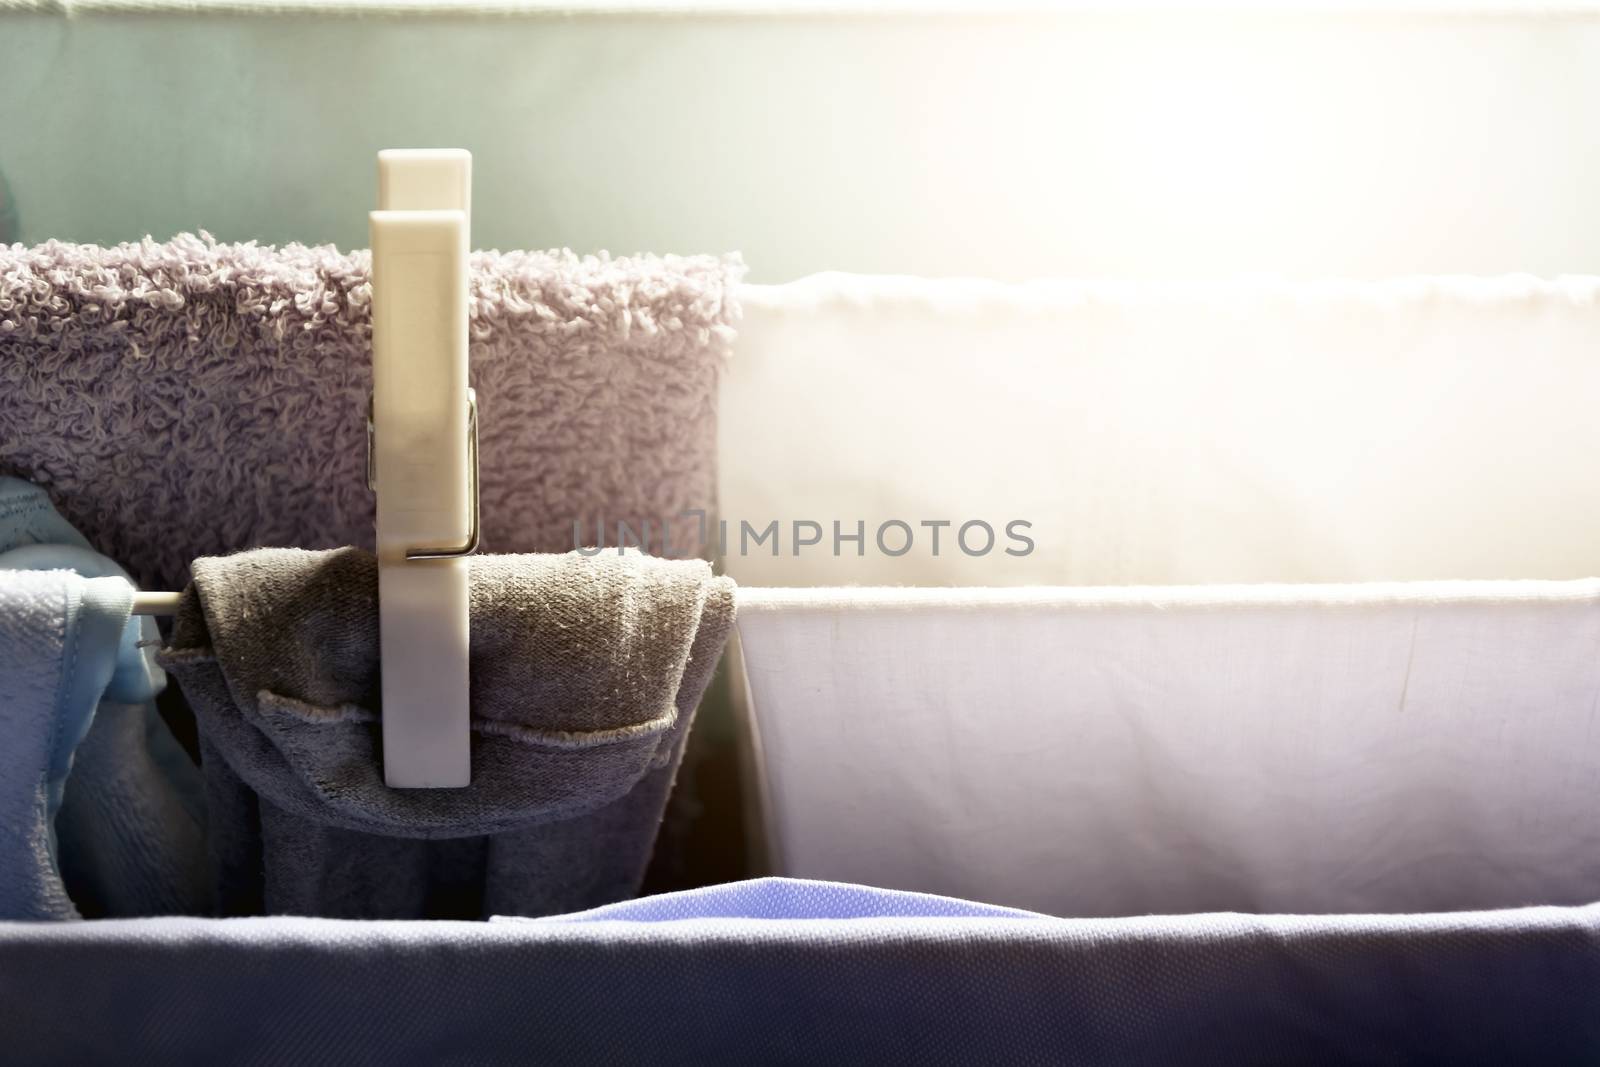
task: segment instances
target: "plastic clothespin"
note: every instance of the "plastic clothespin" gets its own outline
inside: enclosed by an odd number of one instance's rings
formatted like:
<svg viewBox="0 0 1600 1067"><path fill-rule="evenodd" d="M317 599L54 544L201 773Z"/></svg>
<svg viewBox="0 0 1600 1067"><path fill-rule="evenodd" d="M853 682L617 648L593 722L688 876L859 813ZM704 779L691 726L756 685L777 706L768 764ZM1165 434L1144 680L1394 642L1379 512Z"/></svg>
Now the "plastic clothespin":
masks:
<svg viewBox="0 0 1600 1067"><path fill-rule="evenodd" d="M373 393L369 413L368 482L376 492L383 750L386 783L395 788L452 788L470 784L468 559L478 544L477 424L475 399L468 385L467 263L469 247L471 156L465 150L386 150L378 154L378 210L371 212Z"/></svg>

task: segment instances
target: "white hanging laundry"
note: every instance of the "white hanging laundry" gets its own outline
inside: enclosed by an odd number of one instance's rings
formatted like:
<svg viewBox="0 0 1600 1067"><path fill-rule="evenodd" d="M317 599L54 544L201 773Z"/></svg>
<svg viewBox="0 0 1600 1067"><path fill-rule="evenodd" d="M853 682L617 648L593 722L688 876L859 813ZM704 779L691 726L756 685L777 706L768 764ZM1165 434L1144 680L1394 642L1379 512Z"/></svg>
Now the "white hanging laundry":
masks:
<svg viewBox="0 0 1600 1067"><path fill-rule="evenodd" d="M1420 278L1378 282L1175 284L945 280L831 274L740 291L745 317L720 391L720 513L731 523L725 570L743 585L1104 585L1574 578L1600 574L1600 489L1592 459L1599 454L1600 278ZM908 523L916 537L903 556L878 550L874 535L890 519ZM759 529L778 519L782 545L737 546L739 521ZM1007 556L1006 523L1028 521L1033 551ZM975 527L965 553L955 543L959 525L986 521L999 535L991 552ZM794 520L819 523L821 544L792 548ZM848 537L864 522L867 543L833 541L834 521ZM884 540L898 554L906 533L890 528ZM934 522L951 521L934 550Z"/></svg>
<svg viewBox="0 0 1600 1067"><path fill-rule="evenodd" d="M1392 912L1578 903L1600 898L1600 580L1330 586L1072 590L893 589L741 590L738 621L759 742L775 864L779 873L945 894L1070 916L1197 912Z"/></svg>

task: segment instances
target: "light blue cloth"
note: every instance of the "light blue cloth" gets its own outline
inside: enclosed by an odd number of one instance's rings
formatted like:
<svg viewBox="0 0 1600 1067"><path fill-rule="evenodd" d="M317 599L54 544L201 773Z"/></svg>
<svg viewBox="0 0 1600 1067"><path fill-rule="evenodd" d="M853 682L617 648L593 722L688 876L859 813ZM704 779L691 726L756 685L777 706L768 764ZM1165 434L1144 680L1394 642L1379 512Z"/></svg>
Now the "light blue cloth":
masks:
<svg viewBox="0 0 1600 1067"><path fill-rule="evenodd" d="M283 918L111 920L76 924L0 924L0 1028L10 1060L31 1063L281 1063L1084 1064L1102 1065L1593 1064L1600 1054L1600 906L1414 916L1266 917L1221 914L1168 918L1066 920L858 887L766 880L610 906L574 916L481 923L361 921Z"/></svg>
<svg viewBox="0 0 1600 1067"><path fill-rule="evenodd" d="M53 820L60 807L74 751L88 731L98 701L114 671L119 638L133 601L128 584L112 578L85 579L65 571L0 573L0 916L17 919L65 919L78 917L60 876Z"/></svg>
<svg viewBox="0 0 1600 1067"><path fill-rule="evenodd" d="M14 478L0 478L0 736L6 779L4 807L0 814L12 850L0 859L0 915L13 918L60 918L209 912L209 880L205 864L203 796L198 771L171 736L153 701L167 680L153 658L159 635L153 620L130 618L132 588L120 566L93 551L83 537L60 517L41 488Z"/></svg>
<svg viewBox="0 0 1600 1067"><path fill-rule="evenodd" d="M634 899L566 915L531 918L502 916L491 920L497 922L596 922L600 921L665 922L705 919L783 920L847 920L877 918L994 918L1037 919L1045 917L1028 911L921 893L864 887L846 883L771 877Z"/></svg>

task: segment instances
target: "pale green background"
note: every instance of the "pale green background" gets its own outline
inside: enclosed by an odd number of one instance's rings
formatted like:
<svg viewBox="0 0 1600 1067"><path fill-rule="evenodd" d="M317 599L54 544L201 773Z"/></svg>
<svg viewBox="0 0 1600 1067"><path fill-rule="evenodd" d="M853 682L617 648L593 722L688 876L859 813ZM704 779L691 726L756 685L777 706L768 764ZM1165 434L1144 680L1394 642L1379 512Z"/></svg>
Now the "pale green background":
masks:
<svg viewBox="0 0 1600 1067"><path fill-rule="evenodd" d="M1588 15L1079 15L820 17L523 16L480 19L16 14L0 17L0 166L17 198L22 238L107 242L205 228L220 238L364 245L376 150L391 146L463 145L476 154L475 245L690 252L742 250L757 281L780 281L823 269L931 274L1214 277L1261 271L1297 276L1600 271L1600 22Z"/></svg>

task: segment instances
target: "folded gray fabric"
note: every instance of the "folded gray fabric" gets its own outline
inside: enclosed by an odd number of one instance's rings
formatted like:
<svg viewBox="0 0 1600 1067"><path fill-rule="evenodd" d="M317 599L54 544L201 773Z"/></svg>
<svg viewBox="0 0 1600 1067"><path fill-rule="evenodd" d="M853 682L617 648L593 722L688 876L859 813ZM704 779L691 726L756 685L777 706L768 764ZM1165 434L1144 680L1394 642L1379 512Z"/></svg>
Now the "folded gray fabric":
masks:
<svg viewBox="0 0 1600 1067"><path fill-rule="evenodd" d="M364 477L367 396L370 390L370 253L297 245L275 248L183 235L161 244L0 246L0 469L46 486L68 520L147 588L182 588L192 559L268 545L320 548L373 545L373 500ZM481 499L484 546L494 552L562 552L574 547L575 520L593 545L598 522L613 545L617 523L653 523L656 554L697 555L698 519L676 521L671 552L660 552L660 524L687 510L715 508L716 385L738 314L734 291L743 268L736 257L600 256L518 251L473 253L470 266L471 377L480 410Z"/></svg>
<svg viewBox="0 0 1600 1067"><path fill-rule="evenodd" d="M471 668L472 785L460 790L394 790L385 786L381 761L376 562L356 548L319 552L284 549L197 560L161 661L179 680L199 719L219 906L223 914L283 913L343 917L433 918L548 914L625 898L637 892L695 708L728 635L733 615L733 584L701 561L665 561L637 554L481 556L471 559Z"/></svg>

